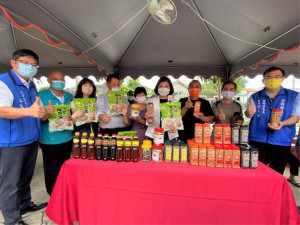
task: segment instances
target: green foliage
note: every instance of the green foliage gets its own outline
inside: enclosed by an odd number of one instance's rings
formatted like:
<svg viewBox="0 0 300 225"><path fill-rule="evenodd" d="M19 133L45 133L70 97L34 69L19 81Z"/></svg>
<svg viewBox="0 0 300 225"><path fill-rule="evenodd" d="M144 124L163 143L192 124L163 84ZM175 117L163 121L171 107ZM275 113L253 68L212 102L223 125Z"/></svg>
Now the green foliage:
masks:
<svg viewBox="0 0 300 225"><path fill-rule="evenodd" d="M124 81L122 78L121 83L121 89L125 94L126 96L128 91L134 91L137 87L141 86L141 85L138 79L134 80L135 79L131 79L127 81L127 85L124 85ZM154 90L152 89L146 88L147 94L149 97L153 95L154 95Z"/></svg>
<svg viewBox="0 0 300 225"><path fill-rule="evenodd" d="M237 89L236 94L238 94L242 91L243 87L244 89L247 83L248 82L244 76L241 76L235 79L234 80L234 81L237 85Z"/></svg>
<svg viewBox="0 0 300 225"><path fill-rule="evenodd" d="M222 83L221 79L218 77L212 77L208 79L201 79L205 82L202 85L201 95L206 95L208 97L213 97L214 95L218 95L220 96L221 89Z"/></svg>

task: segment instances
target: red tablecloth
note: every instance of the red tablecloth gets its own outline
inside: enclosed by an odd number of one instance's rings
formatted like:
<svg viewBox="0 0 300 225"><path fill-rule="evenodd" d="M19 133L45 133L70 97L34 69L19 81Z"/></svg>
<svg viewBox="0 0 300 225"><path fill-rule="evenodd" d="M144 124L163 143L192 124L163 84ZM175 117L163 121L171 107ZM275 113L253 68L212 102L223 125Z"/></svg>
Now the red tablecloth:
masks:
<svg viewBox="0 0 300 225"><path fill-rule="evenodd" d="M72 221L77 221L81 224L206 224L298 224L299 216L292 191L285 178L260 162L258 170L244 169L213 168L194 166L187 164L159 163L150 162L126 163L108 162L92 160L71 159L66 161L61 170L47 208L46 213L49 218L59 224L72 224Z"/></svg>

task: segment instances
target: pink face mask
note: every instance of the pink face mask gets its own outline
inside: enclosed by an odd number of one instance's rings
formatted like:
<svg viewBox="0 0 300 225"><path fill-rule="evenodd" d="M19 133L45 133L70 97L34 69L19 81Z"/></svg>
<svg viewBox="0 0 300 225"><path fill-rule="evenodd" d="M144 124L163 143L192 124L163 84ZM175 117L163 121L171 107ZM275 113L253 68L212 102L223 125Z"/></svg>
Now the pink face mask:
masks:
<svg viewBox="0 0 300 225"><path fill-rule="evenodd" d="M146 96L142 96L140 97L136 97L137 102L140 103L144 103L146 100Z"/></svg>

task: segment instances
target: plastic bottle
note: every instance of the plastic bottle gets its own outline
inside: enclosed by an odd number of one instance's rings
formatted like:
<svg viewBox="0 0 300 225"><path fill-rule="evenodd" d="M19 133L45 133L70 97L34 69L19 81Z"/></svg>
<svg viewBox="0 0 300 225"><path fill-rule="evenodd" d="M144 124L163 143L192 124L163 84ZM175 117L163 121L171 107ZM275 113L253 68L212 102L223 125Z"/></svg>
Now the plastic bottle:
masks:
<svg viewBox="0 0 300 225"><path fill-rule="evenodd" d="M102 159L102 133L98 133L98 135L95 139L95 142L96 154L95 158L98 160Z"/></svg>
<svg viewBox="0 0 300 225"><path fill-rule="evenodd" d="M117 141L116 156L116 160L117 162L121 162L123 159L123 152L124 140L123 135L118 135Z"/></svg>
<svg viewBox="0 0 300 225"><path fill-rule="evenodd" d="M95 140L94 133L90 133L90 137L88 139L87 155L87 158L91 160L95 158Z"/></svg>
<svg viewBox="0 0 300 225"><path fill-rule="evenodd" d="M150 140L144 140L142 145L141 148L141 160L144 162L148 162L152 160L152 145Z"/></svg>
<svg viewBox="0 0 300 225"><path fill-rule="evenodd" d="M110 156L111 154L110 160L112 160L112 161L116 160L116 147L117 141L116 134L112 134L112 137L110 143Z"/></svg>
<svg viewBox="0 0 300 225"><path fill-rule="evenodd" d="M87 157L87 145L88 139L87 134L85 131L82 135L80 142L81 152L81 157L82 159L86 159Z"/></svg>
<svg viewBox="0 0 300 225"><path fill-rule="evenodd" d="M104 138L102 142L102 148L103 160L106 161L108 160L108 156L109 144L108 134L106 134L105 133Z"/></svg>
<svg viewBox="0 0 300 225"><path fill-rule="evenodd" d="M163 158L163 146L162 144L156 145L158 144L153 144L152 159L155 162L162 162Z"/></svg>
<svg viewBox="0 0 300 225"><path fill-rule="evenodd" d="M126 162L130 162L131 160L131 147L132 143L131 141L131 137L130 135L126 135L126 137L124 143L124 152L123 150L124 160Z"/></svg>
<svg viewBox="0 0 300 225"><path fill-rule="evenodd" d="M134 137L132 141L132 152L131 157L133 162L138 162L139 156L139 142L138 135L134 135Z"/></svg>
<svg viewBox="0 0 300 225"><path fill-rule="evenodd" d="M72 153L73 158L77 158L76 159L80 158L80 134L79 132L75 132L75 134L73 138Z"/></svg>

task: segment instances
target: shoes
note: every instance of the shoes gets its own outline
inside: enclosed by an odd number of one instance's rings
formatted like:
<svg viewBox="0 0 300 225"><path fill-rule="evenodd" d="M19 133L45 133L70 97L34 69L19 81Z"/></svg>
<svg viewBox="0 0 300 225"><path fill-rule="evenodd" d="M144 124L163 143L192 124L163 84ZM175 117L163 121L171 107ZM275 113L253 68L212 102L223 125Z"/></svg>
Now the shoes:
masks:
<svg viewBox="0 0 300 225"><path fill-rule="evenodd" d="M298 182L297 184L295 180L288 179L286 180L295 186L299 188L300 188L300 184Z"/></svg>
<svg viewBox="0 0 300 225"><path fill-rule="evenodd" d="M22 220L18 222L17 225L29 225L26 223Z"/></svg>
<svg viewBox="0 0 300 225"><path fill-rule="evenodd" d="M46 207L47 205L47 203L36 204L32 202L30 202L29 207L28 205L25 209L21 210L21 215L22 215L28 212L32 212L37 211Z"/></svg>

